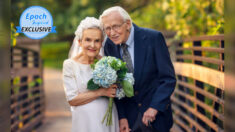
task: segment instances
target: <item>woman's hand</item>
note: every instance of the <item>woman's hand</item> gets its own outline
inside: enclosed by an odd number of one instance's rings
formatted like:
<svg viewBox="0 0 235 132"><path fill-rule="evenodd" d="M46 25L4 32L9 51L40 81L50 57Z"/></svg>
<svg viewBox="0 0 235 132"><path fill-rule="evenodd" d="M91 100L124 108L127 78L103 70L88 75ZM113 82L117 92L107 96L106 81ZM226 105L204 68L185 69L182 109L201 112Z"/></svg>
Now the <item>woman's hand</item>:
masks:
<svg viewBox="0 0 235 132"><path fill-rule="evenodd" d="M113 97L113 99L116 95L116 90L117 86L118 85L114 84L112 85L108 88L99 88L100 95L102 96Z"/></svg>

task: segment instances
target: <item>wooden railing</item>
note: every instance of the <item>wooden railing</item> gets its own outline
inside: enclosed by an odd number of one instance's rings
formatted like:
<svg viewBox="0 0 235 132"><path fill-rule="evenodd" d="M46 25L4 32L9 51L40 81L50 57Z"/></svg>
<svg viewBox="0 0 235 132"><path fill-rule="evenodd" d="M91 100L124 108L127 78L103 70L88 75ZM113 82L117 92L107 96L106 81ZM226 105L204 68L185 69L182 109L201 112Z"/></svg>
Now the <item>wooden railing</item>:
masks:
<svg viewBox="0 0 235 132"><path fill-rule="evenodd" d="M203 132L210 131L224 131L224 125L223 127L224 119L224 35L218 35L216 36L204 36L188 38L169 47L175 70L177 78L177 85L174 93L171 98L173 103L172 104L175 125L181 128L182 131L199 131Z"/></svg>
<svg viewBox="0 0 235 132"><path fill-rule="evenodd" d="M31 47L39 46L40 41L24 39L18 41L17 46L11 48L11 105L11 132L18 131L31 131L41 123L44 113L45 104L44 101L43 79L42 68L40 56L40 49L36 49ZM24 45L27 43L32 46Z"/></svg>

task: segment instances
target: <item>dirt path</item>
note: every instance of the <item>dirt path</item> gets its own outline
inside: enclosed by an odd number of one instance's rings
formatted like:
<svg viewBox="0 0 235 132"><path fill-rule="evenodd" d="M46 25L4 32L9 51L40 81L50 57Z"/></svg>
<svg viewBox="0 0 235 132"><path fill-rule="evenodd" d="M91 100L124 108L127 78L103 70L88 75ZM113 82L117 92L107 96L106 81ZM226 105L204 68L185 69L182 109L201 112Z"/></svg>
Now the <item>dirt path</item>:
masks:
<svg viewBox="0 0 235 132"><path fill-rule="evenodd" d="M40 132L70 132L71 128L71 117L70 108L67 102L66 101L63 87L62 80L62 72L59 70L57 70L45 68L44 73L44 86L46 98L46 107L45 118L42 125L35 131Z"/></svg>

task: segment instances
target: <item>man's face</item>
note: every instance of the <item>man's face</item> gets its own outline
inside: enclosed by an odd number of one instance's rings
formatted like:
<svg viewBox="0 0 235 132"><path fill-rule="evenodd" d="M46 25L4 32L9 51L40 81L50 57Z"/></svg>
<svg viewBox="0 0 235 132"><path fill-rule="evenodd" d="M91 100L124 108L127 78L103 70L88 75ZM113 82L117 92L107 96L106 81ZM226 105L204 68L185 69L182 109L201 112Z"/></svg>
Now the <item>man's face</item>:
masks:
<svg viewBox="0 0 235 132"><path fill-rule="evenodd" d="M126 42L129 36L130 32L131 25L130 20L124 21L119 12L115 11L112 12L106 16L102 17L102 21L104 28L104 30L107 35L115 44L119 44L124 43Z"/></svg>

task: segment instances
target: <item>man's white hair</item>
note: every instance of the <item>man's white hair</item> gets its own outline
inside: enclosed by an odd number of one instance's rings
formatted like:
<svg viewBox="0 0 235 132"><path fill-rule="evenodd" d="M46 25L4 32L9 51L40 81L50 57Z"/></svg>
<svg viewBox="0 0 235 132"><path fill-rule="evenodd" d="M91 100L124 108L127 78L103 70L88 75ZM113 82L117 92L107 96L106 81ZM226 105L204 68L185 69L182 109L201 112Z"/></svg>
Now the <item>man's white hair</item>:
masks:
<svg viewBox="0 0 235 132"><path fill-rule="evenodd" d="M104 35L103 31L101 27L101 24L99 20L93 17L86 17L86 18L82 20L77 28L77 30L75 32L75 40L77 41L82 39L83 35L83 31L87 29L91 29L96 28L100 30L101 30L102 34L102 41L104 36Z"/></svg>
<svg viewBox="0 0 235 132"><path fill-rule="evenodd" d="M115 7L111 7L105 10L102 14L103 15L100 15L99 19L101 22L102 24L102 17L106 16L115 11L119 12L119 13L123 19L125 21L130 20L130 21L132 25L132 20L130 16L129 15L126 10L119 6L113 6Z"/></svg>

